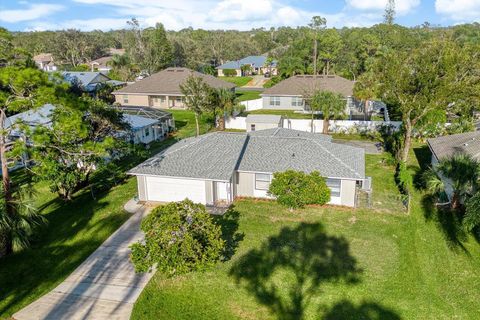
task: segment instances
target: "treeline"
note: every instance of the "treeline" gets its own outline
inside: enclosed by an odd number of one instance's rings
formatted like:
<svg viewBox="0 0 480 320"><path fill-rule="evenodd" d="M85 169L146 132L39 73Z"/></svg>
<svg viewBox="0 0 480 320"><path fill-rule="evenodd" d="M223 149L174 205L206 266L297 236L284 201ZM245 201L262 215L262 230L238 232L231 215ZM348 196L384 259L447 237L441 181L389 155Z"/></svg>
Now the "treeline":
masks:
<svg viewBox="0 0 480 320"><path fill-rule="evenodd" d="M73 67L106 55L109 48L123 48L127 50L129 61L122 62L139 71L153 72L168 66L182 66L210 73L214 67L230 60L234 60L250 55L266 54L279 61L279 66L282 77L305 73L314 73L314 38L318 39L317 64L317 73L334 73L353 80L367 70L369 61L381 50L390 49L400 52L407 52L435 39L448 39L462 45L480 46L480 24L476 23L449 27L435 27L426 23L417 27L409 28L393 24L379 24L369 28L344 28L340 29L308 26L304 27L285 27L266 29L253 29L249 31L186 29L178 31L165 31L161 24L151 28L141 29L136 20L131 20L128 28L122 30L82 32L78 30L71 30L36 32L18 32L14 34L14 43L16 47L22 47L33 55L46 52L52 53L57 61Z"/></svg>

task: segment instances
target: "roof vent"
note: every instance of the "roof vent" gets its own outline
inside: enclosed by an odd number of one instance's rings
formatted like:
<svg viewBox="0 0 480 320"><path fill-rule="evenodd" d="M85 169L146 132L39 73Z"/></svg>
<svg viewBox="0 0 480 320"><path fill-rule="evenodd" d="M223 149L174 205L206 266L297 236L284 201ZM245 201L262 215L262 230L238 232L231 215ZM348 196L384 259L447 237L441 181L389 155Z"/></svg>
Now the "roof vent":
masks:
<svg viewBox="0 0 480 320"><path fill-rule="evenodd" d="M295 157L295 153L294 154L293 152L292 157Z"/></svg>

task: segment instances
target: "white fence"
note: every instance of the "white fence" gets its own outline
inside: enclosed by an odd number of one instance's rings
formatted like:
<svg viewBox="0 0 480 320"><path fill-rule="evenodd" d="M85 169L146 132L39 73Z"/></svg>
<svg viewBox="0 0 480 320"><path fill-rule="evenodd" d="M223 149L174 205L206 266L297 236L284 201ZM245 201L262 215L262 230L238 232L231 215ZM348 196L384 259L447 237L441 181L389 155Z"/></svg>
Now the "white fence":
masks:
<svg viewBox="0 0 480 320"><path fill-rule="evenodd" d="M261 97L260 99L259 99L244 101L241 102L242 105L245 106L245 110L248 111L258 110L263 108L263 102Z"/></svg>
<svg viewBox="0 0 480 320"><path fill-rule="evenodd" d="M398 130L401 124L401 121L371 121L337 120L329 120L329 131L337 133L353 133L375 131L382 126L390 126L396 130ZM311 120L305 119L284 119L283 127L302 131L311 132ZM234 117L226 119L226 129L235 129L246 130L246 117ZM313 132L321 133L323 130L323 120L314 120L313 123L314 128Z"/></svg>

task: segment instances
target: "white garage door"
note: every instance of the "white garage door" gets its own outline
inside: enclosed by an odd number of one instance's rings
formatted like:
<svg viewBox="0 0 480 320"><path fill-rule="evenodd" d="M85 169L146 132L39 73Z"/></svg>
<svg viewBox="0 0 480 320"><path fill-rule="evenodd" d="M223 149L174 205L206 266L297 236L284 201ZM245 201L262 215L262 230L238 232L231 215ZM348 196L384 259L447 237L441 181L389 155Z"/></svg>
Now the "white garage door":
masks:
<svg viewBox="0 0 480 320"><path fill-rule="evenodd" d="M152 201L160 201L165 202L180 201L187 198L193 201L193 202L206 204L205 181L201 180L178 179L154 177L146 177L147 200Z"/></svg>

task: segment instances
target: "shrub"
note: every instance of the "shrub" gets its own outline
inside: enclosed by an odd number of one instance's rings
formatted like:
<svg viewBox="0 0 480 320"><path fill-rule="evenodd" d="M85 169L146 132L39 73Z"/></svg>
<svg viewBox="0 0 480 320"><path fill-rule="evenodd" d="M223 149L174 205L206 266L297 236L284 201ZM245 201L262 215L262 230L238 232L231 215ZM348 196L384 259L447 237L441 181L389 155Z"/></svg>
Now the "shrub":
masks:
<svg viewBox="0 0 480 320"><path fill-rule="evenodd" d="M317 172L313 172L309 174L302 172L291 170L286 170L288 171L274 173L272 181L269 188L269 194L274 195L279 203L292 209L297 208L301 208L309 204L318 204L322 205L326 203L330 200L330 191L326 184L325 179Z"/></svg>
<svg viewBox="0 0 480 320"><path fill-rule="evenodd" d="M145 234L145 241L136 243L131 246L132 250L131 258L137 272L145 272L156 266L158 270L170 276L186 273L195 270L203 269L213 265L219 260L224 248L224 240L222 240L220 227L216 225L204 206L185 199L184 201L171 203L154 209L142 222L141 229Z"/></svg>
<svg viewBox="0 0 480 320"><path fill-rule="evenodd" d="M467 200L465 204L466 205L466 209L465 216L463 222L464 225L467 231L471 231L480 226L480 192L477 192L474 196Z"/></svg>
<svg viewBox="0 0 480 320"><path fill-rule="evenodd" d="M224 69L223 71L223 75L227 77L233 77L237 75L237 71L234 69Z"/></svg>

